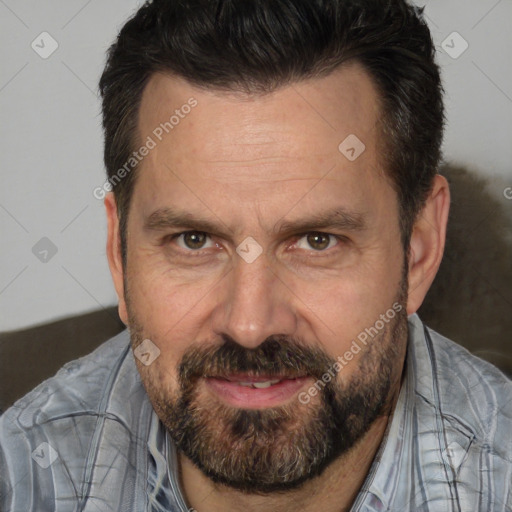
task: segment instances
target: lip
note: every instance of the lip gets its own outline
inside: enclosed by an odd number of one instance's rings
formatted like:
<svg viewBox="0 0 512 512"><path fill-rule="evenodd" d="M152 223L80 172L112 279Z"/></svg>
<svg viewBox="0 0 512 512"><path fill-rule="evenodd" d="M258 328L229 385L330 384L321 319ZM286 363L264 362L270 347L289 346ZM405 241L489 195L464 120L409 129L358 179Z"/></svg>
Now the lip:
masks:
<svg viewBox="0 0 512 512"><path fill-rule="evenodd" d="M279 406L284 404L294 398L303 387L313 379L309 376L293 378L281 376L243 375L233 375L221 378L219 377L208 377L204 378L205 383L208 390L225 403L235 407L247 409L260 409ZM258 383L275 380L282 379L277 383L265 388L256 388L240 385L239 382L252 383Z"/></svg>

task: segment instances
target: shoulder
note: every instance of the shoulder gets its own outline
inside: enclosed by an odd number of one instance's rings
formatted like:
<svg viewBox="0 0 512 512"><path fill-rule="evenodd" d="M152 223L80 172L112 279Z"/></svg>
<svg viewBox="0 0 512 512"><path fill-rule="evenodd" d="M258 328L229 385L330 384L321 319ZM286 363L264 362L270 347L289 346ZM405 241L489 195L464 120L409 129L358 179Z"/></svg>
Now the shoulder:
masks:
<svg viewBox="0 0 512 512"><path fill-rule="evenodd" d="M130 349L129 334L126 330L103 344L90 354L64 365L55 376L45 381L19 400L0 417L0 473L2 477L0 488L0 508L8 503L17 510L30 510L30 499L47 500L49 505L61 494L66 492L79 493L78 488L86 483L90 477L84 474L85 461L92 461L101 450L115 445L126 454L129 450L133 425L143 403L145 396Z"/></svg>
<svg viewBox="0 0 512 512"><path fill-rule="evenodd" d="M432 393L436 396L435 402L443 418L457 428L468 433L482 449L508 462L512 462L512 443L510 442L512 429L512 381L495 366L473 355L466 349L425 326L425 339L428 353L432 367L433 383Z"/></svg>
<svg viewBox="0 0 512 512"><path fill-rule="evenodd" d="M91 353L83 357L67 363L52 377L43 382L19 400L4 413L0 418L4 422L16 423L20 428L26 429L64 415L72 415L98 409L98 404L101 396L116 370L126 357L129 349L129 337L126 330L104 343Z"/></svg>

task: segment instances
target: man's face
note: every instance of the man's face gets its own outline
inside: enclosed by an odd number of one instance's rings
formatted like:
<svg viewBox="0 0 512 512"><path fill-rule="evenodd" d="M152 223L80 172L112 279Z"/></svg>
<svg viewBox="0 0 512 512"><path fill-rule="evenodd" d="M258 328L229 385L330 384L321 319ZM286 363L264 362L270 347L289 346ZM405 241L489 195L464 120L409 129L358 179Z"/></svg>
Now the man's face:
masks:
<svg viewBox="0 0 512 512"><path fill-rule="evenodd" d="M263 96L199 90L184 81L159 74L152 77L143 94L139 118L140 143L151 137L155 144L141 162L131 202L127 233L127 257L121 313L129 324L134 348L147 338L160 350L159 356L147 366L137 361L141 377L154 407L181 450L212 479L241 489L266 491L294 486L323 470L335 457L349 449L384 411L402 370L406 335L404 256L400 238L397 197L384 173L379 137L377 93L365 71L353 64L329 76L289 86ZM317 394L308 391L341 357L346 362ZM356 351L352 342L367 328L373 333ZM179 117L167 131L161 127L179 109ZM400 302L402 312L389 321L393 303Z"/></svg>

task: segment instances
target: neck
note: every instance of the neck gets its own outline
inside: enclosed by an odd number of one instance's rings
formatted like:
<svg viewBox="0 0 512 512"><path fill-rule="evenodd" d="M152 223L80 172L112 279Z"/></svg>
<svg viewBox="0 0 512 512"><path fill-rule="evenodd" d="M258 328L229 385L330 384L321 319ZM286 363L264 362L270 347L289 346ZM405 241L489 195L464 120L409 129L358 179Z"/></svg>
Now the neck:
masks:
<svg viewBox="0 0 512 512"><path fill-rule="evenodd" d="M215 512L222 510L233 512L261 512L271 510L279 510L283 512L295 512L300 505L301 512L338 512L349 511L364 481L384 435L391 413L377 419L366 433L351 450L336 460L319 476L305 483L298 489L284 492L265 494L248 494L213 482L207 477L186 457L180 453L179 458L181 469L182 488L190 506L198 512ZM392 409L393 411L398 394L393 399Z"/></svg>

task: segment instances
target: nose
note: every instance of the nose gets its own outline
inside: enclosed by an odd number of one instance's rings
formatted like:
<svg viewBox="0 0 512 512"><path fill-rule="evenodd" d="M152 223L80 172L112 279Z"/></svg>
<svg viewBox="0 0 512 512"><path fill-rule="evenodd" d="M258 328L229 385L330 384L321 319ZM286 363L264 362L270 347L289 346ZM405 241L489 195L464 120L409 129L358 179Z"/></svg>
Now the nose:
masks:
<svg viewBox="0 0 512 512"><path fill-rule="evenodd" d="M227 334L239 344L249 349L255 348L271 335L283 335L292 336L296 329L296 316L293 309L293 296L286 286L268 265L266 257L262 255L250 264L240 258L236 258L233 270L226 277L218 296L220 300L212 313L212 328L217 335Z"/></svg>

